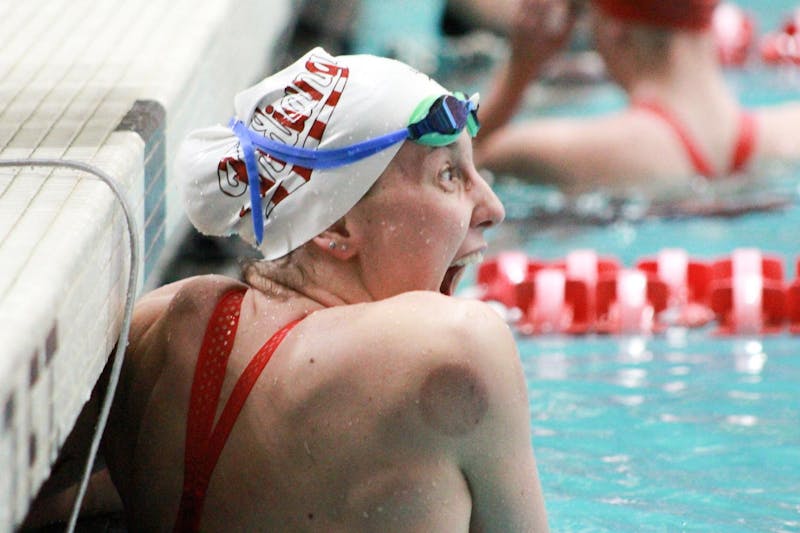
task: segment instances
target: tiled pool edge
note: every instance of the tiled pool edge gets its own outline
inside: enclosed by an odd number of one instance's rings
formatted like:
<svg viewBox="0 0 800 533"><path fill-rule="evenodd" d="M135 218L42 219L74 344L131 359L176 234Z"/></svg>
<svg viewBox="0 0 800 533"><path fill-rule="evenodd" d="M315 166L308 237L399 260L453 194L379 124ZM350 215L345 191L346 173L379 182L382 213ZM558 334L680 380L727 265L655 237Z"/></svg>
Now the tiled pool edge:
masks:
<svg viewBox="0 0 800 533"><path fill-rule="evenodd" d="M83 174L75 178L75 188L46 234L37 244L25 269L2 300L0 315L6 326L0 333L6 370L0 374L0 407L3 413L3 430L0 436L0 466L8 475L0 476L0 530L10 529L24 518L30 501L49 474L50 467L104 366L120 328L127 281L126 274L130 260L127 230L121 208L107 186L95 177ZM145 144L137 132L114 132L88 163L99 167L116 179L129 198L141 198L144 182ZM143 206L133 202L139 227L143 229Z"/></svg>
<svg viewBox="0 0 800 533"><path fill-rule="evenodd" d="M0 341L3 347L0 357L0 473L0 532L13 530L25 518L29 503L40 487L115 344L121 323L129 260L126 221L109 188L94 177L73 171L35 169L25 166L17 175L0 175L0 198L13 180L34 192L23 198L28 213L9 224L0 220L0 240L24 246L6 247L0 255L0 269L7 279L0 283ZM59 157L92 165L119 179L133 206L143 246L140 285L157 276L159 257L168 252L182 223L174 206L175 187L168 182L170 153L188 129L224 118L229 111L232 95L271 67L282 46L281 37L291 23L293 0L283 0L265 5L255 1L219 3L195 25L184 25L197 47L177 69L130 72L122 86L106 89L114 95L95 119L116 115L80 139L82 143L44 147L32 135L33 144L6 146L0 138L0 158ZM27 99L25 84L1 94ZM43 198L55 203L41 219L35 210L45 205ZM13 138L20 127L7 120L5 133ZM229 23L237 19L240 31L231 33ZM99 140L97 146L84 143L87 138ZM254 45L243 47L242 42L255 38ZM227 77L219 78L221 68L229 69ZM114 106L133 96L121 109Z"/></svg>
<svg viewBox="0 0 800 533"><path fill-rule="evenodd" d="M153 100L137 100L118 126L115 131L132 131L138 134L144 142L144 196L143 255L144 265L143 277L146 281L153 272L157 261L164 247L166 236L166 200L165 196L166 184L166 111L163 105Z"/></svg>

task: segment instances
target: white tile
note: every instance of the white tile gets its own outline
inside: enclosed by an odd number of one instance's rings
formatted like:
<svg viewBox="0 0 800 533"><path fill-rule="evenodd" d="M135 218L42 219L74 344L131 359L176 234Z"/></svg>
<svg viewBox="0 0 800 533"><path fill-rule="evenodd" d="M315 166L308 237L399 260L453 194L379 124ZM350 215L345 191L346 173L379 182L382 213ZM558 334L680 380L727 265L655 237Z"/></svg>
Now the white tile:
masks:
<svg viewBox="0 0 800 533"><path fill-rule="evenodd" d="M0 298L4 300L0 304L0 310L6 305L5 299L12 290L20 274L24 272L24 268L32 252L35 240L22 240L18 239L13 241L9 238L0 245L0 261L2 264L0 267ZM10 327L8 323L3 323L3 329ZM14 236L15 232L10 235Z"/></svg>
<svg viewBox="0 0 800 533"><path fill-rule="evenodd" d="M0 531L12 531L14 525L12 520L13 514L10 503L12 500L12 483L13 477L12 472L6 470L5 476L0 476ZM13 440L14 436L9 432L4 431L0 433L0 465L11 465L13 458Z"/></svg>
<svg viewBox="0 0 800 533"><path fill-rule="evenodd" d="M167 108L166 138L172 147L188 128L227 119L233 94L252 81L265 62L259 51L268 48L271 37L259 16L265 10L259 0L225 0L205 3L200 10L192 0L155 0L144 2L73 0L34 0L9 3L0 1L0 34L4 38L0 64L0 158L59 157L96 163L118 180L134 209L140 236L143 229L143 142L135 133L113 131L136 99L156 98ZM110 349L120 322L129 258L122 215L107 187L88 177L77 180L75 172L57 171L45 182L47 171L24 168L19 174L0 168L0 319L16 306L26 307L24 316L12 318L26 323L12 331L0 326L0 344L10 354L46 332L37 329L56 314L63 325L61 348L50 369L60 377L53 390L53 442L65 437ZM23 516L28 494L22 485L3 487L0 482L0 501L13 500L15 518ZM167 182L168 229L183 219L173 182ZM44 440L38 441L35 469L20 482L36 486L42 475L42 457L50 454ZM47 419L43 407L48 401L37 388L31 406L34 422ZM0 392L11 375L0 357ZM279 16L285 2L270 2L271 15ZM22 455L20 441L14 461L27 471ZM241 39L250 36L262 44L241 47ZM0 531L8 520L0 504ZM10 461L0 450L0 469ZM219 78L221 68L230 75Z"/></svg>
<svg viewBox="0 0 800 533"><path fill-rule="evenodd" d="M66 72L61 84L71 84L76 85L82 88L87 82L91 80L95 73L101 66L98 62L89 60L89 58L82 56L75 60L71 66L68 72Z"/></svg>
<svg viewBox="0 0 800 533"><path fill-rule="evenodd" d="M9 104L12 100L14 100L23 89L20 85L11 83L5 80L0 77L0 112L2 112Z"/></svg>
<svg viewBox="0 0 800 533"><path fill-rule="evenodd" d="M14 446L15 450L12 467L15 472L15 484L12 504L14 520L20 520L25 514L30 496L30 489L28 481L28 448L29 420L25 415L16 416L12 432L15 438ZM29 401L25 379L19 369L16 373L15 402L17 409L17 413L27 413L29 409L28 405Z"/></svg>
<svg viewBox="0 0 800 533"><path fill-rule="evenodd" d="M64 159L84 162L90 160L98 152L98 147L88 146L82 146L74 144L68 148L64 154Z"/></svg>
<svg viewBox="0 0 800 533"><path fill-rule="evenodd" d="M41 187L50 171L38 172L31 172L29 167L24 167L22 172L18 174L0 199L0 205L7 206L13 206L18 205L23 206L27 206L36 193Z"/></svg>
<svg viewBox="0 0 800 533"><path fill-rule="evenodd" d="M31 158L52 159L61 159L66 148L62 146L51 146L44 144L43 140L31 154Z"/></svg>
<svg viewBox="0 0 800 533"><path fill-rule="evenodd" d="M72 178L65 178L54 174L46 181L36 195L36 201L53 209L56 214L61 207L71 193L75 186L75 180ZM36 209L36 204L31 207Z"/></svg>
<svg viewBox="0 0 800 533"><path fill-rule="evenodd" d="M5 211L0 208L0 242L2 242L16 223L22 212L17 212ZM0 276L4 272L4 268L0 267ZM0 259L2 259L3 255L0 255Z"/></svg>
<svg viewBox="0 0 800 533"><path fill-rule="evenodd" d="M69 147L80 131L80 124L70 123L59 123L45 133L38 146L45 148L60 148L60 156Z"/></svg>
<svg viewBox="0 0 800 533"><path fill-rule="evenodd" d="M25 123L14 135L8 143L6 148L23 148L36 147L44 137L46 129L38 125L32 125Z"/></svg>
<svg viewBox="0 0 800 533"><path fill-rule="evenodd" d="M25 159L29 157L32 150L27 147L17 147L7 146L0 149L0 159L5 159L7 160L12 159L16 160L21 159Z"/></svg>
<svg viewBox="0 0 800 533"><path fill-rule="evenodd" d="M19 129L19 125L17 124L0 122L0 146L6 146L14 136Z"/></svg>

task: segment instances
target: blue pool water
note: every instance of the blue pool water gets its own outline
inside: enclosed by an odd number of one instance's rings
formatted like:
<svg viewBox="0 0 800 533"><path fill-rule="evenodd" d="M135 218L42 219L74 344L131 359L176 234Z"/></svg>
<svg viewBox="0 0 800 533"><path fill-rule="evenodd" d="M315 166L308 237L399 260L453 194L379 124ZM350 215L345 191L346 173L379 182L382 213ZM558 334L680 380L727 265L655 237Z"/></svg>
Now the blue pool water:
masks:
<svg viewBox="0 0 800 533"><path fill-rule="evenodd" d="M800 531L800 360L797 341L784 338L719 340L704 335L651 340L607 338L577 341L520 339L519 344L529 388L535 448L552 531L711 531L715 532Z"/></svg>
<svg viewBox="0 0 800 533"><path fill-rule="evenodd" d="M783 334L753 338L717 336L713 325L699 330L675 330L651 338L626 338L610 336L517 337L529 389L533 440L552 530L557 532L698 531L711 532L800 531L800 337ZM491 251L519 249L538 259L563 258L570 250L587 248L615 257L627 265L667 247L685 248L693 258L711 259L730 254L735 247L754 247L783 257L787 280L795 279L795 263L800 255L800 174L797 169L777 169L764 185L739 196L741 200L778 198L787 203L781 208L731 216L661 218L644 216L642 205L610 206L606 199L589 196L565 209L563 198L550 189L501 180L494 186L507 207L509 220L491 235ZM800 69L785 72L753 64L745 70L727 72L729 81L746 106L800 98ZM624 105L620 92L612 86L602 85L579 90L549 107L526 111L530 115L589 115ZM796 2L756 2L739 3L755 12L761 32L774 27Z"/></svg>

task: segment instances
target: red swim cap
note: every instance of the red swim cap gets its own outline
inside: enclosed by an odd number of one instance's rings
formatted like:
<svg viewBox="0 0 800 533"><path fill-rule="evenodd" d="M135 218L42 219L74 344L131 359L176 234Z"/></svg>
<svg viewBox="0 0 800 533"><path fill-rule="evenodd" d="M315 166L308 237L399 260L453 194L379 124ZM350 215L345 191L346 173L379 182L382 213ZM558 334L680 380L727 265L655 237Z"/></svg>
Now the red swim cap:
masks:
<svg viewBox="0 0 800 533"><path fill-rule="evenodd" d="M596 6L608 15L627 22L632 22L672 29L703 30L710 26L714 10L720 0L592 0Z"/></svg>

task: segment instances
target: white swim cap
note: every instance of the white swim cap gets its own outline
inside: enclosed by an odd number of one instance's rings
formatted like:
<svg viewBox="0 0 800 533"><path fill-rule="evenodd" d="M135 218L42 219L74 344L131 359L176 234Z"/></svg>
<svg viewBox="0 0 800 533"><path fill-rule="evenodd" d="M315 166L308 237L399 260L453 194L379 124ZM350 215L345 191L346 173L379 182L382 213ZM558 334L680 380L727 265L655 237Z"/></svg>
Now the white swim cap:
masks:
<svg viewBox="0 0 800 533"><path fill-rule="evenodd" d="M220 125L191 132L180 146L176 159L176 172L181 182L184 203L189 219L201 233L219 236L237 234L260 250L266 259L279 258L321 233L349 211L377 180L402 145L397 143L362 160L334 168L305 168L278 160L255 150L264 216L264 237L260 247L256 242L250 208L251 204L244 156L239 139L230 127ZM235 96L235 117L256 133L286 145L311 149L341 148L404 128L420 102L429 97L451 93L426 75L398 61L368 55L332 56L318 46L288 67Z"/></svg>

